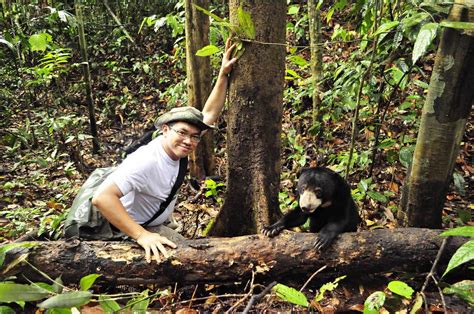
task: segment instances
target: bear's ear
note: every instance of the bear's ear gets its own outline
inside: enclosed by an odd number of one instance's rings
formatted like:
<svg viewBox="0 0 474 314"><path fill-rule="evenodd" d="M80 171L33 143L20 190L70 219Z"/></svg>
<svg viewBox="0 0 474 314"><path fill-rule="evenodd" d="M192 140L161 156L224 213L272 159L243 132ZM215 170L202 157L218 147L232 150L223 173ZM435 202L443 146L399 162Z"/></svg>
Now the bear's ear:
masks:
<svg viewBox="0 0 474 314"><path fill-rule="evenodd" d="M297 174L298 179L303 173L309 171L310 169L310 167L306 167L302 168Z"/></svg>

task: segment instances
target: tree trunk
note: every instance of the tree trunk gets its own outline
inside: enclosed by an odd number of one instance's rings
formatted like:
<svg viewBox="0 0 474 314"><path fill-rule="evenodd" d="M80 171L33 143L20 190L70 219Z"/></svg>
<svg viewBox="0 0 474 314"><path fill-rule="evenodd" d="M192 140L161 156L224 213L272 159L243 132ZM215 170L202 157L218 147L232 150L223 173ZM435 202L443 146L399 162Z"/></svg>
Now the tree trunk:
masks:
<svg viewBox="0 0 474 314"><path fill-rule="evenodd" d="M276 219L279 214L278 196L279 186L282 106L285 66L285 35L286 1L245 1L231 0L230 5L231 22L237 25L237 11L240 6L251 15L255 28L256 36L255 41L244 41L245 51L234 68L230 83L229 96L229 106L227 130L227 150L228 156L227 179L227 193L224 204L209 235L230 236L252 234Z"/></svg>
<svg viewBox="0 0 474 314"><path fill-rule="evenodd" d="M311 54L311 71L313 83L313 93L312 97L313 105L312 121L313 123L313 128L321 122L321 100L319 95L320 93L320 84L323 78L322 69L322 49L321 42L322 44L321 32L321 22L320 11L317 7L317 0L308 0L308 11L309 23ZM320 133L321 127L320 125L318 133Z"/></svg>
<svg viewBox="0 0 474 314"><path fill-rule="evenodd" d="M366 277L371 274L390 272L404 272L421 273L429 271L435 259L443 238L439 236L440 230L409 228L407 229L382 229L357 233L343 233L324 254L318 254L313 247L314 234L306 233L284 232L280 235L271 239L261 235L254 235L231 238L216 238L192 240L186 240L178 244L178 248L172 251L169 259L160 263L153 262L149 264L145 262L143 249L131 242L109 242L93 241L89 242L76 240L49 242L39 242L38 246L29 249L28 261L32 265L52 278L62 277L64 283L78 283L81 277L93 273L102 274L101 281L108 283L136 285L143 284L156 284L162 286L177 283L181 285L204 283L226 283L247 280L255 272L259 281L276 280L280 282L304 282L318 269L327 265L326 270L317 275L318 280L327 280L343 274L355 279ZM21 263L2 273L2 279L16 274L19 280L47 281L39 272L27 264ZM450 257L467 239L459 237L450 238L442 255L437 271L443 272ZM7 265L20 254L25 254L26 248L14 253L9 251L4 265Z"/></svg>
<svg viewBox="0 0 474 314"><path fill-rule="evenodd" d="M89 119L91 133L93 146L93 153L95 154L99 152L100 148L98 140L97 128L95 116L95 110L93 101L91 77L88 59L86 38L85 40L84 25L82 11L82 5L80 0L75 2L75 8L78 25L78 34L82 60L86 90L86 94L88 107Z"/></svg>
<svg viewBox="0 0 474 314"><path fill-rule="evenodd" d="M203 47L209 44L209 17L205 14L197 10L192 4L193 3L207 10L209 5L209 0L185 0L186 23L185 27L186 37L186 62L188 99L189 105L202 110L207 99L211 91L211 74L210 61L209 57L202 57L196 56L196 52ZM204 136L197 148L190 156L190 160L189 167L191 175L200 179L208 175L214 175L214 168L213 151L214 149L212 131L210 129Z"/></svg>
<svg viewBox="0 0 474 314"><path fill-rule="evenodd" d="M404 192L402 207L408 216L408 225L417 227L440 228L442 223L442 211L459 147L474 99L474 37L461 30L444 28L438 50L427 96L422 113L421 122L411 168ZM448 20L455 21L474 22L474 6L473 1L457 0L452 8Z"/></svg>

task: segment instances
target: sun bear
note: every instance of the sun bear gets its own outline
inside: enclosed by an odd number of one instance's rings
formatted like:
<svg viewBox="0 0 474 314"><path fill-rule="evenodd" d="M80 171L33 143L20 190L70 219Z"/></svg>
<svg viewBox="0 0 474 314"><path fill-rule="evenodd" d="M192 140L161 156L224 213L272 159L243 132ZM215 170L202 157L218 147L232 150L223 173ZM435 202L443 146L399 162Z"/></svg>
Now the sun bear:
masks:
<svg viewBox="0 0 474 314"><path fill-rule="evenodd" d="M290 228L302 225L310 218L310 231L318 233L313 246L320 251L328 247L339 234L345 232L357 231L357 226L361 221L357 207L351 195L351 191L349 185L339 174L328 168L322 167L310 167L302 170L298 180L297 189L299 196L299 206L286 214L274 224L263 228L262 232L264 235L272 237L277 235L284 229Z"/></svg>

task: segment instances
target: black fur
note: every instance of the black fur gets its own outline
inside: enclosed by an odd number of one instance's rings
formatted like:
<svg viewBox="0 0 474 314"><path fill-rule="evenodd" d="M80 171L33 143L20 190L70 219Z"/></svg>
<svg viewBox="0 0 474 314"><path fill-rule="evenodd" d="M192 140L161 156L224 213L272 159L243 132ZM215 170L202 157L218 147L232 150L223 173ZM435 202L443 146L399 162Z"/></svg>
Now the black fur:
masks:
<svg viewBox="0 0 474 314"><path fill-rule="evenodd" d="M318 233L313 246L320 251L329 246L332 242L340 233L347 232L357 231L357 227L361 220L355 203L352 197L350 188L346 181L338 174L330 169L323 167L304 168L299 176L297 188L300 196L306 190L310 190L316 194L322 200L322 204L313 212L309 213L308 210L299 206L286 214L274 224L263 228L262 233L268 236L272 237L278 234L284 229L295 227L304 224L309 217L310 219L310 231Z"/></svg>

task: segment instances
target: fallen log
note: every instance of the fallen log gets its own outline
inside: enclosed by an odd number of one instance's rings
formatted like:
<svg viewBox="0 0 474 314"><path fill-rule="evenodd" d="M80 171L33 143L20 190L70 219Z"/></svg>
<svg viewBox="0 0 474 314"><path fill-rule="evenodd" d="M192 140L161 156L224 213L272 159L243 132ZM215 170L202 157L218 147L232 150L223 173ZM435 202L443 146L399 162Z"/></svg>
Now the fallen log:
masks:
<svg viewBox="0 0 474 314"><path fill-rule="evenodd" d="M17 276L17 280L47 281L38 270L53 278L61 276L64 283L78 283L81 277L92 273L101 274L101 282L107 284L125 284L129 285L154 284L161 286L177 283L181 284L214 283L231 283L248 279L254 271L259 279L286 282L299 278L304 281L315 271L326 265L327 267L317 278L325 278L344 275L356 277L388 272L402 272L421 273L429 271L444 238L439 237L440 230L407 228L405 229L384 229L342 234L329 249L320 254L312 248L314 234L306 233L285 232L274 238L268 238L262 235L253 235L230 238L210 238L184 241L178 244L178 248L171 251L171 257L159 263L153 262L149 264L144 260L142 248L132 242L114 242L70 240L66 241L40 242L34 247L15 252L13 257L13 250L7 253L7 260L18 259L18 254L24 254L28 250L28 263L18 263L14 266L5 262L2 277ZM439 270L444 271L447 262L457 248L465 242L466 238L454 237L448 241L439 264Z"/></svg>

